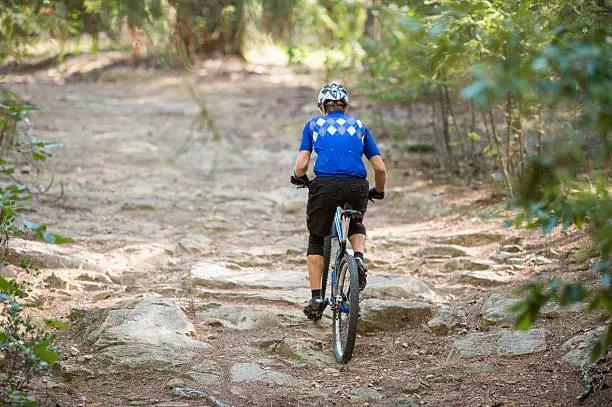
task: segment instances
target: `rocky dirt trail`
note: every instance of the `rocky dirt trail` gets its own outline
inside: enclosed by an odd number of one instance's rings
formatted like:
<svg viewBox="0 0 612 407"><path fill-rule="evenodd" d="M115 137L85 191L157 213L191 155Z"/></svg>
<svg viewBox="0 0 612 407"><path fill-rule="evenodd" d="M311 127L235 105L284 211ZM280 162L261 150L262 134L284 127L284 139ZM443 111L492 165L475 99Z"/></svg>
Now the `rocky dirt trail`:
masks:
<svg viewBox="0 0 612 407"><path fill-rule="evenodd" d="M586 358L585 341L602 322L594 315L577 314L582 308L547 307L544 319L526 333L510 330L514 316L504 309L513 302L512 289L529 278L562 270L579 277L589 273L576 257L579 235L574 233L553 235L554 245L547 245L536 234L501 228L501 220L489 217L489 191L430 183L417 169L414 158L380 139L391 172L388 198L371 206L366 218L369 234L368 258L370 275L354 359L347 366L334 363L329 315L316 325L305 319L300 309L309 296L305 259L307 233L304 220L306 192L294 189L288 182L303 124L314 113L312 101L318 79L283 70L209 61L190 74L164 74L118 68L99 82L57 83L57 70L8 78L12 88L40 106L33 131L37 137L67 144L44 169L42 185L53 175L54 184L28 217L48 224L51 230L75 238L73 243L59 246L13 239L9 255L29 257L40 265L41 275L31 279L41 315L71 319L71 326L57 339L62 353L56 376L40 384L49 406L145 406L166 407L219 406L572 406L583 387L577 368ZM606 388L590 397L583 405L605 405L612 397ZM212 116L218 137L202 124ZM35 169L25 166L17 176L32 177ZM356 98L354 113L371 107ZM1 271L8 276L18 275L18 269L8 266ZM200 109L204 102L210 117Z"/></svg>

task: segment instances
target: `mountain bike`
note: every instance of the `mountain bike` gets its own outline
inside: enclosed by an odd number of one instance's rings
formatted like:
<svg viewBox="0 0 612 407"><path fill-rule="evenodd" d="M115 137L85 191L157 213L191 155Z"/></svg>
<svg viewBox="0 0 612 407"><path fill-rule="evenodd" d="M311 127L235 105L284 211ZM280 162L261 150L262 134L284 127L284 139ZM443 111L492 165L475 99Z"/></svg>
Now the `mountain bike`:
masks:
<svg viewBox="0 0 612 407"><path fill-rule="evenodd" d="M360 220L363 216L362 212L351 209L350 205L345 204L343 208L337 206L332 227L332 233L325 238L324 255L324 264L321 288L321 296L333 312L333 347L336 360L342 363L348 363L352 356L356 337L359 315L359 286L358 267L354 257L347 251L347 238L348 230L351 219ZM331 292L329 297L325 297L329 274L331 264L331 277L330 282Z"/></svg>
<svg viewBox="0 0 612 407"><path fill-rule="evenodd" d="M334 354L337 361L341 363L348 363L353 353L356 337L360 309L359 304L359 280L358 267L354 257L347 250L348 231L351 220L362 221L363 213L357 210L353 210L349 204L345 203L343 207L337 206L330 233L324 240L324 264L321 285L321 297L324 301L324 308L329 306L333 313L332 324L333 328L332 333ZM308 188L309 180L302 184L294 182L292 177L292 183L296 184L298 188ZM328 279L330 282L330 296L326 297Z"/></svg>

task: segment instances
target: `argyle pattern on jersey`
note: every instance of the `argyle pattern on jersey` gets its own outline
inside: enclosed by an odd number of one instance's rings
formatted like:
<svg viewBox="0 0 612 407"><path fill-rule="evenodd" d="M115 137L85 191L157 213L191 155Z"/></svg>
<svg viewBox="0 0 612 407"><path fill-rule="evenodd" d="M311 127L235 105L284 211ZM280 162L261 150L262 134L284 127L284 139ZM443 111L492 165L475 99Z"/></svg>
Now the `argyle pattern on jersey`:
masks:
<svg viewBox="0 0 612 407"><path fill-rule="evenodd" d="M319 137L349 134L351 136L356 136L363 143L365 132L365 127L362 122L358 119L350 116L345 119L344 117L335 117L319 117L314 119L309 122L309 127L312 134L313 142L316 143Z"/></svg>
<svg viewBox="0 0 612 407"><path fill-rule="evenodd" d="M380 153L368 129L358 118L346 115L336 110L324 116L313 117L304 127L300 149L304 151L314 151L317 157L314 167L314 171L317 176L366 178L367 171L362 160L364 154L368 159Z"/></svg>

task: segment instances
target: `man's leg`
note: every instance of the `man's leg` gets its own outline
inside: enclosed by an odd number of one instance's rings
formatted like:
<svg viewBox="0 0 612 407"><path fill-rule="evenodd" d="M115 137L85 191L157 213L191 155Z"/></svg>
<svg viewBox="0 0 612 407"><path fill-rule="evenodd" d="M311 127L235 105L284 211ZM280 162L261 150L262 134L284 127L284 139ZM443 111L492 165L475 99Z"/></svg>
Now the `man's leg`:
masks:
<svg viewBox="0 0 612 407"><path fill-rule="evenodd" d="M324 257L320 255L312 254L307 256L307 262L309 277L310 286L312 291L319 290L319 295L321 288L321 282L324 263Z"/></svg>
<svg viewBox="0 0 612 407"><path fill-rule="evenodd" d="M366 229L361 219L358 221L353 219L350 224L348 233L348 237L352 247L358 268L359 276L359 286L360 290L364 289L367 281L365 264L364 263L364 257L366 237ZM365 215L368 203L368 194L369 186L367 180L363 179L356 180L352 180L350 193L345 197L354 209L361 211Z"/></svg>
<svg viewBox="0 0 612 407"><path fill-rule="evenodd" d="M307 225L310 233L309 237L307 255L307 263L312 297L309 302L304 311L308 318L313 319L320 319L326 304L321 297L321 280L324 262L324 248L325 236L329 234L333 220L335 205L334 197L337 190L336 182L332 179L316 178L311 183L309 189L309 197L307 207Z"/></svg>
<svg viewBox="0 0 612 407"><path fill-rule="evenodd" d="M349 240L351 244L351 246L354 252L359 253L364 253L365 249L365 247L366 235L364 234L357 233L350 236L349 235Z"/></svg>
<svg viewBox="0 0 612 407"><path fill-rule="evenodd" d="M321 281L324 263L324 237L313 235L311 234L309 238L309 243L307 257L307 262L309 277L309 281L311 289L311 299L308 304L304 309L304 312L308 318L316 320L321 318L325 305L324 301L321 297Z"/></svg>

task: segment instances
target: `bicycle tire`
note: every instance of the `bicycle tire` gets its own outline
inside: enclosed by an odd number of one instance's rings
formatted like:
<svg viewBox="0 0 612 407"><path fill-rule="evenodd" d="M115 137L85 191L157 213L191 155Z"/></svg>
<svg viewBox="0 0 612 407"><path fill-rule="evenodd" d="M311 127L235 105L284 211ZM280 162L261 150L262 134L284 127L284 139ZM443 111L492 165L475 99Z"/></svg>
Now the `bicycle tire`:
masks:
<svg viewBox="0 0 612 407"><path fill-rule="evenodd" d="M327 283L329 275L329 270L331 262L331 236L326 236L324 242L324 263L322 275L321 286L321 298L325 299Z"/></svg>
<svg viewBox="0 0 612 407"><path fill-rule="evenodd" d="M333 291L336 293L336 298L342 297L341 303L336 303L333 315L333 347L336 360L341 363L348 363L352 356L354 348L356 337L359 314L359 290L358 269L354 257L345 253L339 263L337 273L336 286ZM348 312L342 309L348 305ZM345 282L348 281L348 290Z"/></svg>

